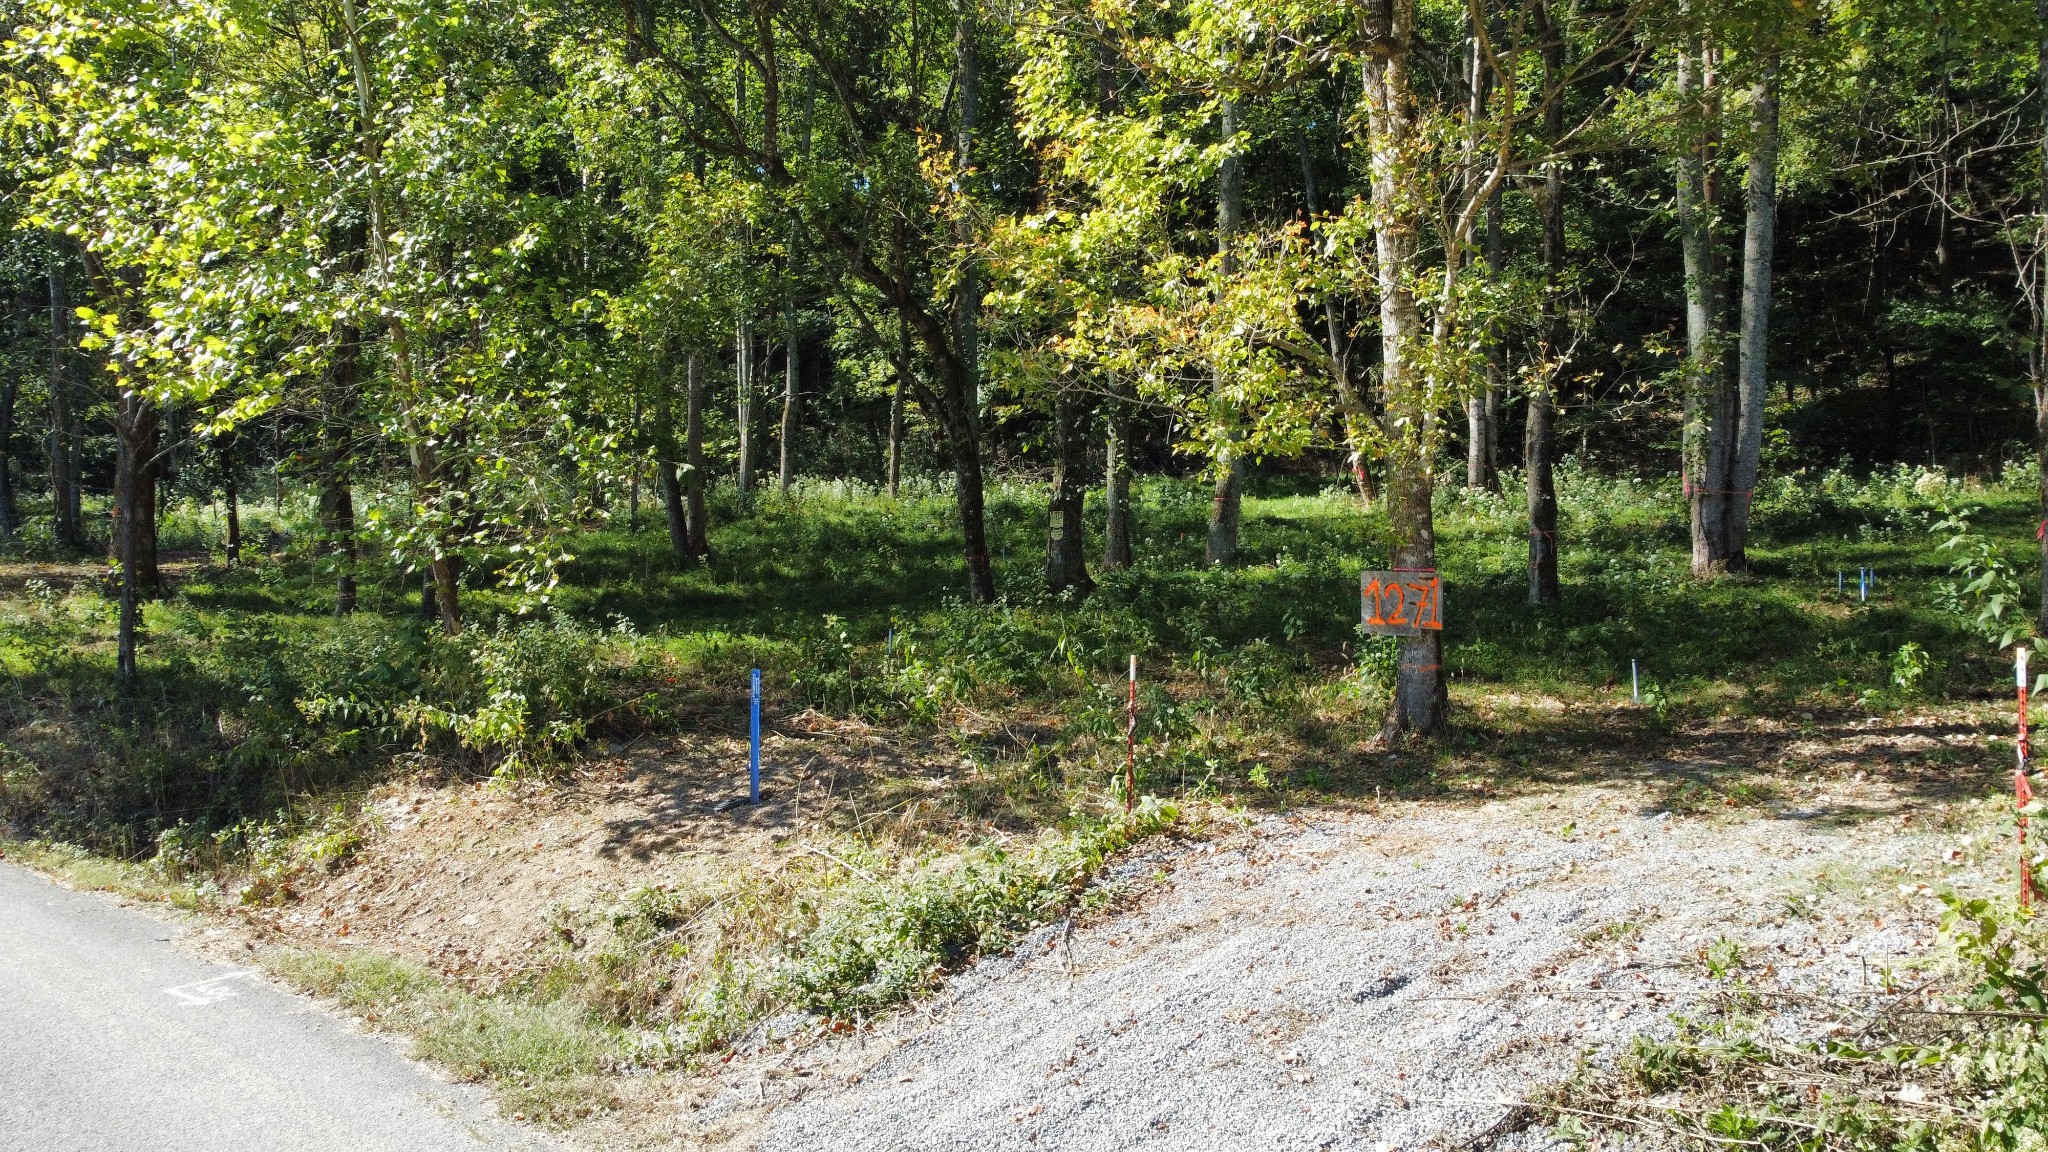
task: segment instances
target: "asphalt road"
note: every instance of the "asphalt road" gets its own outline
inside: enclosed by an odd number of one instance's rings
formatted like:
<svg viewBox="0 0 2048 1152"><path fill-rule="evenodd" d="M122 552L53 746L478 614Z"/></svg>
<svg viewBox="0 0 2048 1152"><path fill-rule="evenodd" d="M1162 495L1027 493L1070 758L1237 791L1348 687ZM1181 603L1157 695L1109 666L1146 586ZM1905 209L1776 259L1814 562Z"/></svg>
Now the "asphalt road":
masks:
<svg viewBox="0 0 2048 1152"><path fill-rule="evenodd" d="M314 1004L267 984L252 970L205 961L173 944L174 926L101 895L69 891L12 865L0 864L0 1150L7 1152L385 1152L440 1152L555 1148L554 1144L494 1118L480 1089L437 1081L382 1038L358 1033Z"/></svg>

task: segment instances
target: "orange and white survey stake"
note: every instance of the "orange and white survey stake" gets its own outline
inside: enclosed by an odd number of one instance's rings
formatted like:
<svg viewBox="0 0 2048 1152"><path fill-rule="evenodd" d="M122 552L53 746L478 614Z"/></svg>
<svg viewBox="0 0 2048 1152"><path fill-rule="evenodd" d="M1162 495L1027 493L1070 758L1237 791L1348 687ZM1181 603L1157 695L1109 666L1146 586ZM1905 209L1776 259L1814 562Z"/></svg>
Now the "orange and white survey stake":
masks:
<svg viewBox="0 0 2048 1152"><path fill-rule="evenodd" d="M2034 895L2034 880L2027 854L2026 839L2027 819L2026 810L2033 797L2028 777L2030 754L2028 724L2030 679L2028 669L2029 645L2023 643L2016 648L2016 674L2018 701L2015 786L2020 882L2019 900L2022 907L2031 908Z"/></svg>
<svg viewBox="0 0 2048 1152"><path fill-rule="evenodd" d="M1138 659L1133 653L1129 658L1129 687L1127 707L1127 760L1126 785L1126 808L1128 813L1133 808L1135 793L1135 733L1136 727Z"/></svg>

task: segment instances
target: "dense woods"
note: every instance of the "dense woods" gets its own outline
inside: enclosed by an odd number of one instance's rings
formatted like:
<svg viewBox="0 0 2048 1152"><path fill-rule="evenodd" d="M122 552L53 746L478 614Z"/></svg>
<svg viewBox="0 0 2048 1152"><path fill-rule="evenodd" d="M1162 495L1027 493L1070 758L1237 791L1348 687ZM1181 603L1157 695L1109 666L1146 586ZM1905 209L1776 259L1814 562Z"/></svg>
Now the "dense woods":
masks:
<svg viewBox="0 0 2048 1152"><path fill-rule="evenodd" d="M115 559L122 674L135 673L138 604L160 594L157 515L180 497L224 505L233 562L243 501L311 492L336 614L354 610L360 581L415 573L421 612L459 636L472 589L509 589L527 610L546 602L579 531L659 502L677 566L705 558L711 490L747 516L757 490L834 477L896 490L907 476L940 477L953 500L961 596L996 601L985 492L994 474L1046 476L1044 586L1073 596L1132 559L1131 476L1199 476L1212 490L1205 561L1233 564L1246 486L1337 481L1387 517L1391 567L1436 567L1432 501L1447 486L1523 488L1531 603L1559 599L1558 464L1682 483L1698 577L1744 571L1753 493L1773 471L1908 462L1986 476L2047 449L2048 35L2037 12L1995 0L1569 0L1243 4L555 2L536 0L11 3L6 6L5 360L0 369L0 535ZM1427 733L1444 722L1441 640L1407 641L1389 723Z"/></svg>

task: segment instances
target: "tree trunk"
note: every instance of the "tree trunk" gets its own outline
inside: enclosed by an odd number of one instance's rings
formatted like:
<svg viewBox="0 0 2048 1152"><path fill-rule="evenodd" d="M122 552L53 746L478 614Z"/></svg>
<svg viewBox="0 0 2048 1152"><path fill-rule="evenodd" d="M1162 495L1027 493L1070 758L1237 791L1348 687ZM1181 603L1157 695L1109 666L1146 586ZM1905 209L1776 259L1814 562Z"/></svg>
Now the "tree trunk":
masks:
<svg viewBox="0 0 2048 1152"><path fill-rule="evenodd" d="M346 482L331 474L323 478L318 497L318 516L323 539L321 553L335 565L335 616L345 616L354 612L357 605L357 588L354 571L357 554L352 490Z"/></svg>
<svg viewBox="0 0 2048 1152"><path fill-rule="evenodd" d="M333 350L320 403L320 485L318 509L325 553L335 564L335 614L341 617L355 612L357 601L356 565L358 549L352 487L353 444L360 382L361 330L350 323L335 327ZM337 250L348 254L349 265L359 268L367 240L361 225L338 229Z"/></svg>
<svg viewBox="0 0 2048 1152"><path fill-rule="evenodd" d="M781 494L787 495L795 478L796 462L796 439L798 434L801 358L800 338L797 328L795 307L791 305L786 309L785 326L785 385L780 423L778 489Z"/></svg>
<svg viewBox="0 0 2048 1152"><path fill-rule="evenodd" d="M629 507L628 524L629 533L637 533L644 462L639 453L644 444L642 437L643 395L637 391L634 396L629 428L626 441L630 448L628 458L631 462L628 480L628 503Z"/></svg>
<svg viewBox="0 0 2048 1152"><path fill-rule="evenodd" d="M1085 533L1084 504L1086 488L1083 475L1087 444L1083 430L1084 414L1070 390L1064 390L1056 400L1054 414L1056 452L1050 499L1046 575L1049 590L1056 594L1072 591L1086 594L1094 585L1085 567Z"/></svg>
<svg viewBox="0 0 2048 1152"><path fill-rule="evenodd" d="M19 386L18 379L10 374L0 390L0 540L11 540L19 530L18 505L12 470L13 461L11 447L15 429L15 412Z"/></svg>
<svg viewBox="0 0 2048 1152"><path fill-rule="evenodd" d="M1680 156L1677 195L1687 296L1687 351L1683 437L1684 485L1691 512L1693 573L1700 578L1727 571L1726 533L1737 408L1733 378L1728 374L1725 351L1723 276L1718 224L1719 195L1717 170L1719 94L1714 51L1695 41L1680 52L1678 78L1682 102L1697 122L1696 137Z"/></svg>
<svg viewBox="0 0 2048 1152"><path fill-rule="evenodd" d="M1557 300L1565 270L1565 235L1561 161L1554 155L1545 162L1538 202L1542 220L1542 249L1546 288L1541 307L1541 338L1547 363L1543 381L1531 389L1525 430L1524 455L1528 536L1528 600L1533 605L1556 604L1560 598L1557 539L1557 505L1554 479L1556 387L1564 377L1564 327ZM1536 8L1542 39L1541 54L1545 141L1555 150L1563 135L1564 44L1561 31L1552 19L1545 3Z"/></svg>
<svg viewBox="0 0 2048 1152"><path fill-rule="evenodd" d="M754 468L752 426L754 371L754 341L750 323L744 315L737 322L735 346L736 350L736 420L738 443L738 460L737 479L742 507L751 501Z"/></svg>
<svg viewBox="0 0 2048 1152"><path fill-rule="evenodd" d="M973 418L973 396L964 376L951 386L957 390L957 400L945 421L954 459L956 504L962 527L970 601L979 604L993 603L996 593L986 535L984 485L976 428Z"/></svg>
<svg viewBox="0 0 2048 1152"><path fill-rule="evenodd" d="M679 567L692 563L698 558L691 545L687 501L682 476L687 470L680 458L682 454L674 425L671 401L664 381L656 402L657 472L661 490L667 531L673 557Z"/></svg>
<svg viewBox="0 0 2048 1152"><path fill-rule="evenodd" d="M1225 425L1217 448L1218 456L1204 561L1211 566L1232 563L1237 553L1242 504L1243 464L1238 448L1237 415L1227 400L1227 384L1220 366L1213 368L1215 411ZM1225 157L1219 170L1218 243L1222 275L1226 278L1236 273L1235 242L1241 226L1243 190L1242 159L1234 154ZM1221 136L1226 145L1233 143L1237 133L1237 120L1234 100L1224 100L1221 113Z"/></svg>
<svg viewBox="0 0 2048 1152"><path fill-rule="evenodd" d="M665 378L655 404L655 470L662 474L662 511L668 522L668 544L678 564L694 564L705 557L705 379L702 375L702 359L692 352L682 366L682 439L676 439L676 418Z"/></svg>
<svg viewBox="0 0 2048 1152"><path fill-rule="evenodd" d="M1528 602L1534 605L1556 604L1560 598L1556 540L1557 507L1553 465L1555 408L1549 389L1538 387L1529 392L1524 441L1525 490L1528 530Z"/></svg>
<svg viewBox="0 0 2048 1152"><path fill-rule="evenodd" d="M1129 450L1130 418L1125 405L1113 398L1108 411L1105 466L1105 518L1103 568L1112 570L1129 568L1133 561Z"/></svg>
<svg viewBox="0 0 2048 1152"><path fill-rule="evenodd" d="M1497 494L1501 489L1498 466L1500 458L1500 435L1502 424L1502 410L1507 388L1507 355L1504 343L1496 332L1487 344L1487 382L1483 396L1485 433L1483 473L1481 487ZM1502 193L1497 189L1488 202L1485 223L1485 257L1490 276L1499 277L1505 269Z"/></svg>
<svg viewBox="0 0 2048 1152"><path fill-rule="evenodd" d="M689 543L688 522L678 462L671 458L672 452L665 451L656 463L663 497L665 517L672 554L679 567L694 562L695 558Z"/></svg>
<svg viewBox="0 0 2048 1152"><path fill-rule="evenodd" d="M1466 486L1471 489L1492 492L1499 491L1498 470L1489 450L1496 440L1492 425L1497 413L1497 399L1491 383L1484 394L1468 398L1465 405L1468 437L1467 451ZM1492 380L1490 351L1488 375Z"/></svg>
<svg viewBox="0 0 2048 1152"><path fill-rule="evenodd" d="M1366 31L1376 46L1363 60L1363 75L1369 124L1369 154L1379 289L1384 391L1388 427L1394 431L1386 457L1393 568L1435 573L1436 561L1433 521L1433 456L1426 429L1433 417L1424 373L1426 332L1413 290L1425 195L1408 152L1416 135L1416 113L1408 53L1414 37L1414 0L1388 0L1367 8ZM1444 727L1448 706L1440 631L1429 630L1401 641L1395 693L1387 720L1387 729L1431 736Z"/></svg>
<svg viewBox="0 0 2048 1152"><path fill-rule="evenodd" d="M708 511L706 499L706 471L703 443L703 423L705 407L705 388L701 356L693 351L688 354L685 364L685 397L686 401L683 462L686 470L682 478L687 531L687 548L690 556L700 560L708 555Z"/></svg>
<svg viewBox="0 0 2048 1152"><path fill-rule="evenodd" d="M2040 526L2037 530L2041 560L2041 600L2037 618L2037 632L2048 636L2048 0L2036 0L2037 27L2041 29L2037 65L2037 89L2040 101L2039 193L2035 274L2039 278L2034 295L2034 363L2033 382L2037 462L2040 466L2039 493Z"/></svg>
<svg viewBox="0 0 2048 1152"><path fill-rule="evenodd" d="M140 603L155 587L154 486L151 481L157 444L158 412L146 397L133 391L123 391L117 399L112 421L118 447L114 490L114 550L119 569L119 610L117 640L117 670L122 678L131 680L136 676Z"/></svg>
<svg viewBox="0 0 2048 1152"><path fill-rule="evenodd" d="M1746 570L1745 546L1751 498L1759 477L1763 428L1768 392L1768 347L1776 215L1776 186L1779 125L1777 65L1775 59L1767 61L1752 94L1751 153L1745 185L1746 224L1744 240L1738 353L1739 411L1724 548L1729 570Z"/></svg>
<svg viewBox="0 0 2048 1152"><path fill-rule="evenodd" d="M958 353L968 375L971 421L977 438L986 401L979 357L979 264L975 256L976 243L966 213L959 214L955 237L961 255L959 277L954 300L954 319ZM964 195L964 186L973 165L978 123L978 57L975 0L953 0L955 15L955 51L954 98L956 117L956 178Z"/></svg>
<svg viewBox="0 0 2048 1152"><path fill-rule="evenodd" d="M1486 341L1487 365L1484 391L1466 400L1467 436L1466 486L1470 489L1498 493L1497 428L1499 385L1504 373L1498 338L1491 337ZM1480 39L1476 32L1468 41L1466 61L1469 123L1476 124L1484 114L1492 76L1480 49ZM1497 276L1501 270L1500 249L1500 201L1498 191L1487 201L1485 255L1490 274Z"/></svg>
<svg viewBox="0 0 2048 1152"><path fill-rule="evenodd" d="M226 557L229 568L239 565L241 554L241 531L238 487L231 462L226 471L224 482L224 496L226 523Z"/></svg>
<svg viewBox="0 0 2048 1152"><path fill-rule="evenodd" d="M452 555L442 555L433 560L429 569L433 585L435 604L444 632L451 636L459 636L462 626L459 584L459 561Z"/></svg>
<svg viewBox="0 0 2048 1152"><path fill-rule="evenodd" d="M892 388L889 419L886 469L886 493L890 500L898 499L899 492L904 434L905 398L912 361L911 337L908 325L899 316L897 333L898 345L895 363L895 378Z"/></svg>
<svg viewBox="0 0 2048 1152"><path fill-rule="evenodd" d="M915 326L930 358L935 388L910 375L905 381L929 416L938 419L954 466L956 508L960 518L970 603L985 604L995 601L996 590L986 536L984 486L972 376L952 339L958 334L952 320L925 308L904 286L911 281L900 272L904 251L899 244L895 255L899 263L899 274L890 278L871 265L864 270L871 283L893 287L900 321Z"/></svg>
<svg viewBox="0 0 2048 1152"><path fill-rule="evenodd" d="M48 273L50 339L48 377L50 427L48 452L54 534L58 542L70 548L84 548L80 483L79 441L69 379L69 310L61 270L53 258Z"/></svg>
<svg viewBox="0 0 2048 1152"><path fill-rule="evenodd" d="M887 497L893 501L899 496L904 426L904 411L905 399L903 382L899 375L892 388L889 416L885 484Z"/></svg>

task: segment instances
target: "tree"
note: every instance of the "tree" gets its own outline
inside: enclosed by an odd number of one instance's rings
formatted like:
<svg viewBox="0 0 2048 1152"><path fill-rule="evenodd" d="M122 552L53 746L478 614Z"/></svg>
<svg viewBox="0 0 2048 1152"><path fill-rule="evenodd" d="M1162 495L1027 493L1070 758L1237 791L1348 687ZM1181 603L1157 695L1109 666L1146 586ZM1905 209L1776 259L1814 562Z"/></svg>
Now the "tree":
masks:
<svg viewBox="0 0 2048 1152"><path fill-rule="evenodd" d="M1776 231L1780 72L1787 45L1799 26L1798 4L1789 1L1724 12L1707 8L1684 31L1675 80L1685 140L1679 163L1678 204L1687 289L1687 348L1684 450L1685 485L1693 520L1693 572L1700 577L1746 570L1745 541L1753 495L1759 476L1769 382L1769 332ZM1722 135L1732 69L1748 76L1743 238L1736 334L1727 333L1726 273L1720 237ZM1732 343L1736 361L1731 372L1727 359Z"/></svg>

